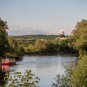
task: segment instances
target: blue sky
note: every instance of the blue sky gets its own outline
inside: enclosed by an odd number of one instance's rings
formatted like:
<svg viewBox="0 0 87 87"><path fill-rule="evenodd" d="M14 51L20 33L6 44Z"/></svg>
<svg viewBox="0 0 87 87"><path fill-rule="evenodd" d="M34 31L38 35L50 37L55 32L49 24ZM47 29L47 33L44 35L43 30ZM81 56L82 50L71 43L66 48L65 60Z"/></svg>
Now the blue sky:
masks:
<svg viewBox="0 0 87 87"><path fill-rule="evenodd" d="M66 34L70 34L70 33L74 28L77 22L80 21L82 20L80 19L87 19L87 0L0 0L0 16L3 20L7 21L8 27L9 27L8 34L11 35L15 35L32 34L57 34L63 31L65 31Z"/></svg>

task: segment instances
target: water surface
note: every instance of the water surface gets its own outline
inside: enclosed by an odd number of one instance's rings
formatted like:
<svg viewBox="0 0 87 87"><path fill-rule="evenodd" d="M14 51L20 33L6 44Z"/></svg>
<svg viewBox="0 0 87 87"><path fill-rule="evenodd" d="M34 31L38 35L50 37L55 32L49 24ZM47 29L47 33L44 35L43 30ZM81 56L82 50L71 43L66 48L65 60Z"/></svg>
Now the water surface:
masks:
<svg viewBox="0 0 87 87"><path fill-rule="evenodd" d="M62 55L59 55L55 56L25 56L21 59L23 60L17 61L17 65L15 66L13 66L9 68L10 72L11 75L14 71L26 72L25 71L26 69L30 69L32 70L32 74L33 73L40 78L40 81L38 85L40 86L38 87L50 87L54 81L54 77L55 78L57 74L64 74L65 69L64 67L70 66L75 64L76 58L75 56L66 55L66 56L64 55L60 56Z"/></svg>
<svg viewBox="0 0 87 87"><path fill-rule="evenodd" d="M70 56L24 56L22 61L17 62L16 71L22 71L23 72L27 69L31 69L34 74L40 78L39 87L50 87L54 81L55 76L58 74L64 74L65 69L64 68L64 67L69 65L69 66L74 64L76 59L76 57Z"/></svg>

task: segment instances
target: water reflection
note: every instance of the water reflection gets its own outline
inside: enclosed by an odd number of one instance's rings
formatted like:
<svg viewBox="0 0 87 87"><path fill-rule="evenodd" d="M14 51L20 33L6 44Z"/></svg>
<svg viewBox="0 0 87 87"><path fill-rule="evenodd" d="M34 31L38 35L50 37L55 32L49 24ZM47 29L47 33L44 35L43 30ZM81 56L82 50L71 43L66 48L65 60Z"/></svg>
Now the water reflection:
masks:
<svg viewBox="0 0 87 87"><path fill-rule="evenodd" d="M9 70L9 65L2 65L2 72L8 72Z"/></svg>
<svg viewBox="0 0 87 87"><path fill-rule="evenodd" d="M16 71L16 66L14 65L11 66L7 65L0 65L0 87L5 87L5 83L4 79L6 72L12 72Z"/></svg>
<svg viewBox="0 0 87 87"><path fill-rule="evenodd" d="M15 65L11 66L7 65L3 65L1 66L2 72L14 72L16 70L16 66Z"/></svg>

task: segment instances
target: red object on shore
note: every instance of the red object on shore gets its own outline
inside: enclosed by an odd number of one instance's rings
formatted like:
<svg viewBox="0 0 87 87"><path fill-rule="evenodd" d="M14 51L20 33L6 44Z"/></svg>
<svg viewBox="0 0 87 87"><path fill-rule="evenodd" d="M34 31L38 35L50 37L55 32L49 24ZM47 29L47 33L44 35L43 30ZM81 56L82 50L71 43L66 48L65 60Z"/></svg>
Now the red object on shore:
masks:
<svg viewBox="0 0 87 87"><path fill-rule="evenodd" d="M7 58L6 59L2 59L2 63L0 64L5 65L12 65L16 64L15 59L11 59Z"/></svg>
<svg viewBox="0 0 87 87"><path fill-rule="evenodd" d="M2 65L9 65L9 62L2 62Z"/></svg>

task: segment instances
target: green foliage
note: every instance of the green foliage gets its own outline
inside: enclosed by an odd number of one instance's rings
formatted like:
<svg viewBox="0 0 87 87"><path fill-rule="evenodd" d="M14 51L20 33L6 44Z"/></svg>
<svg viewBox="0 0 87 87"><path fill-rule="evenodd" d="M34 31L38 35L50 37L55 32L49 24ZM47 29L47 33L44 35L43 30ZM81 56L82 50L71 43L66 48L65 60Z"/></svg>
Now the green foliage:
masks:
<svg viewBox="0 0 87 87"><path fill-rule="evenodd" d="M35 53L44 53L46 48L46 42L43 40L38 40L40 39L36 40L34 47L35 51Z"/></svg>
<svg viewBox="0 0 87 87"><path fill-rule="evenodd" d="M72 77L73 73L72 75L73 71L73 68L71 67L67 67L64 75L60 75L58 74L55 79L55 81L52 85L52 87L74 87L78 87L74 85L76 84L73 84L72 80Z"/></svg>
<svg viewBox="0 0 87 87"><path fill-rule="evenodd" d="M25 52L24 46L20 45L19 45L18 49L19 55L23 55Z"/></svg>
<svg viewBox="0 0 87 87"><path fill-rule="evenodd" d="M76 27L72 32L73 36L72 34L73 42L74 45L73 46L80 51L81 50L86 50L87 52L87 20L83 19L82 21L77 23Z"/></svg>
<svg viewBox="0 0 87 87"><path fill-rule="evenodd" d="M8 37L9 47L9 51L12 52L17 52L18 51L18 47L17 42L14 38L10 37Z"/></svg>
<svg viewBox="0 0 87 87"><path fill-rule="evenodd" d="M19 45L19 49L20 51L20 46L24 47L23 48L23 52L29 54L55 54L56 52L56 54L61 52L64 53L75 53L76 51L72 48L73 47L69 45L69 40L68 39L64 40L47 40L41 39L37 39L35 42L31 43L26 43L22 41L22 43L19 43L18 47Z"/></svg>
<svg viewBox="0 0 87 87"><path fill-rule="evenodd" d="M8 29L7 24L7 22L3 21L0 17L0 56L2 56L7 52L8 46L7 34L6 29Z"/></svg>
<svg viewBox="0 0 87 87"><path fill-rule="evenodd" d="M56 82L52 84L52 87L73 87L71 85L70 78L68 74L64 75L61 75L63 76L57 75L55 79Z"/></svg>
<svg viewBox="0 0 87 87"><path fill-rule="evenodd" d="M34 74L32 74L31 70L26 70L24 74L23 74L20 72L16 72L15 71L14 76L9 76L9 73L6 73L4 80L8 82L8 87L21 87L19 86L24 87L36 87L37 86L37 82L38 84L40 79L37 77L36 78Z"/></svg>
<svg viewBox="0 0 87 87"><path fill-rule="evenodd" d="M57 48L56 44L50 41L46 44L46 52L49 53L57 53Z"/></svg>
<svg viewBox="0 0 87 87"><path fill-rule="evenodd" d="M74 87L87 87L87 61L86 63L87 59L87 55L83 55L85 56L82 56L78 62L76 67L74 68L73 68L71 76L72 82L74 85Z"/></svg>
<svg viewBox="0 0 87 87"><path fill-rule="evenodd" d="M14 57L18 56L19 52L18 46L19 48L17 41L13 38L9 36L8 37L8 49L7 56L10 57Z"/></svg>

